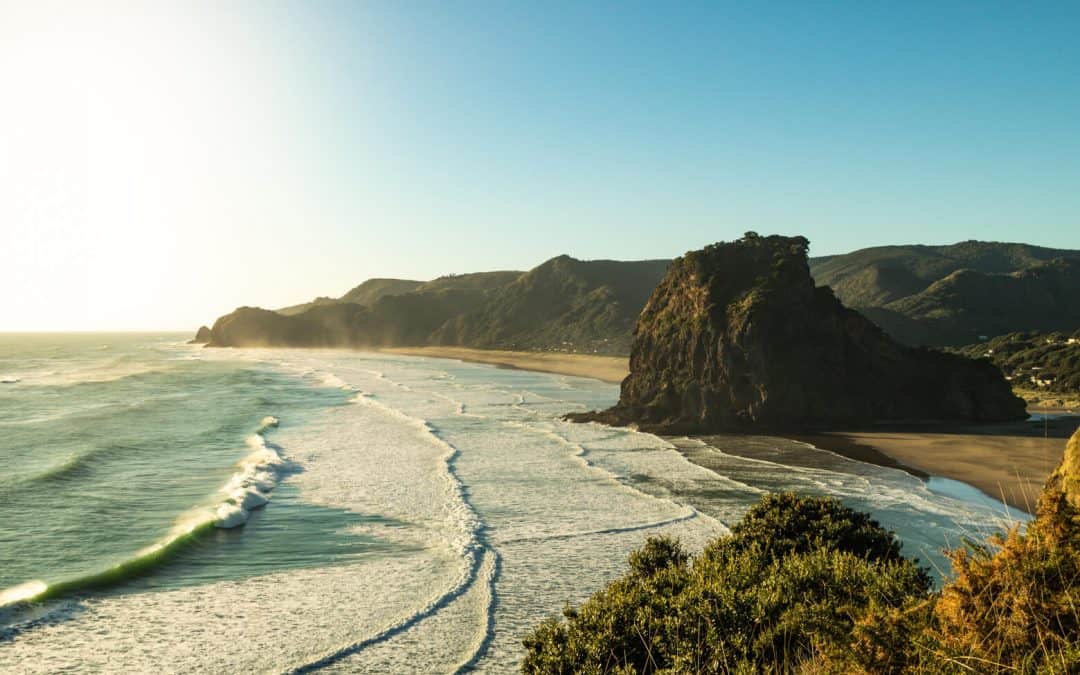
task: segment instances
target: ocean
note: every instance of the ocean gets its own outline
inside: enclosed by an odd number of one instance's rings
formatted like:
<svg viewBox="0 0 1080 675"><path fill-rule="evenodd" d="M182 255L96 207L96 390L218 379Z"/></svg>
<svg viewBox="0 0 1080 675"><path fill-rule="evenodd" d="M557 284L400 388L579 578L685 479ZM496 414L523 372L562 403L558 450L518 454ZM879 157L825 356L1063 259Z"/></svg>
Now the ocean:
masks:
<svg viewBox="0 0 1080 675"><path fill-rule="evenodd" d="M949 569L940 549L983 537L1025 516L955 481L921 480L900 470L863 464L796 441L767 437L661 438L631 430L563 423L561 413L609 406L618 398L617 386L593 380L445 360L344 351L202 349L173 334L0 335L0 672L406 672L515 671L522 656L521 640L538 622L585 598L625 571L627 554L652 534L670 534L693 550L723 533L765 492L784 490L839 497L852 507L869 511L939 576Z"/></svg>

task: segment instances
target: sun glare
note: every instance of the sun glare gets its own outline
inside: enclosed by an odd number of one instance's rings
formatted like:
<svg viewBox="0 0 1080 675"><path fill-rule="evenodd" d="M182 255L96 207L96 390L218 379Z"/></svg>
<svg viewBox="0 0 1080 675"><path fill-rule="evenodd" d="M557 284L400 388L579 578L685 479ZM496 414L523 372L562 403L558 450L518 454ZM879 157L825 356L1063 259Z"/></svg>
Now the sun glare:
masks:
<svg viewBox="0 0 1080 675"><path fill-rule="evenodd" d="M257 159L262 116L251 103L262 85L245 69L243 60L212 37L217 23L205 15L140 8L121 11L80 11L76 8L60 11L10 9L0 33L0 78L4 83L4 104L0 109L0 242L6 260L0 277L6 288L20 291L7 298L6 317L19 316L22 324L42 329L140 327L138 318L160 301L164 288L196 270L181 270L179 261L203 234L220 230L220 220L232 201L245 199L245 192L222 185L222 176L242 177L242 163Z"/></svg>

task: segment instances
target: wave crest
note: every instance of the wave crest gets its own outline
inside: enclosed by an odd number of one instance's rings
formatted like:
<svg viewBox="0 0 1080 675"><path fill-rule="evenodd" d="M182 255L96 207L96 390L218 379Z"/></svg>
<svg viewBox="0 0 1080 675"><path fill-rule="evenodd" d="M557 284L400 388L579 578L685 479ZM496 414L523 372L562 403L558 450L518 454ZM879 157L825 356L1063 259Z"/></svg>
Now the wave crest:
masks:
<svg viewBox="0 0 1080 675"><path fill-rule="evenodd" d="M245 524L252 510L262 507L269 501L269 494L276 486L280 478L280 472L287 464L278 452L278 447L268 444L260 431L248 437L246 441L252 452L238 464L239 469L220 490L227 498L213 510L215 515L214 525L219 528L230 529ZM262 429L279 424L276 417L268 417L263 420Z"/></svg>
<svg viewBox="0 0 1080 675"><path fill-rule="evenodd" d="M115 585L140 575L161 564L203 533L216 527L227 529L238 527L246 523L252 511L268 503L271 491L276 487L284 470L290 465L279 453L280 448L267 442L263 435L266 430L279 424L278 418L269 416L263 419L257 431L245 440L251 452L237 464L238 469L220 490L225 499L214 506L194 509L182 515L163 538L123 561L104 570L81 577L49 584L40 580L30 581L0 590L0 610L17 607L29 602L40 602L74 592ZM57 471L66 470L62 465Z"/></svg>

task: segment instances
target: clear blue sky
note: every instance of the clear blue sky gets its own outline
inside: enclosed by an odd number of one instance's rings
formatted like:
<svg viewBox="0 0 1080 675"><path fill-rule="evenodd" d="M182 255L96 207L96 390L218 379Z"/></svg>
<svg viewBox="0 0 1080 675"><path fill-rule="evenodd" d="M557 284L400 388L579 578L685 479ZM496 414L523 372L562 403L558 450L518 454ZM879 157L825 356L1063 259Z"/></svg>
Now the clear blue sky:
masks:
<svg viewBox="0 0 1080 675"><path fill-rule="evenodd" d="M43 71L24 85L65 76L105 39L116 58L79 78L108 78L88 92L73 85L72 101L90 97L85 125L81 106L27 93L22 116L40 126L22 135L30 172L11 159L8 168L36 198L0 214L21 228L9 244L25 261L2 282L29 296L0 328L190 327L242 304L278 306L344 290L372 275L420 278L484 269L527 268L561 252L584 258L668 257L752 230L806 235L816 256L889 243L949 243L974 237L1080 249L1080 3L896 2L659 3L300 2L206 4L137 11L106 5L94 8L94 32L76 39L56 28L61 13L15 8L0 37L19 37L25 64ZM53 326L38 309L68 294L81 304L75 325ZM47 164L29 136L58 137L36 106L47 107L66 140ZM72 49L48 68L24 56ZM56 164L77 147L76 168L57 174ZM62 214L50 217L53 190L64 194Z"/></svg>

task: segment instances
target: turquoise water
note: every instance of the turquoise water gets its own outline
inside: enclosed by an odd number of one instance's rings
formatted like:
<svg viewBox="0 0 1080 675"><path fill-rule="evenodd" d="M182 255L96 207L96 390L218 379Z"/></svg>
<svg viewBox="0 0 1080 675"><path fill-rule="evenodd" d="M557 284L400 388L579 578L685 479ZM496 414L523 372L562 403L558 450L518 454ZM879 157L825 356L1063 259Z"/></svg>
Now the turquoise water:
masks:
<svg viewBox="0 0 1080 675"><path fill-rule="evenodd" d="M579 602L625 571L627 555L654 533L679 537L691 551L723 533L769 490L831 495L870 513L902 538L905 551L945 575L943 549L1001 528L1017 515L960 483L921 481L905 472L856 462L802 443L770 437L661 438L631 430L561 421L566 411L605 407L617 399L618 387L593 380L434 359L341 351L201 349L177 335L0 335L0 613L0 672L409 672L512 672L519 669L522 637L568 602Z"/></svg>
<svg viewBox="0 0 1080 675"><path fill-rule="evenodd" d="M341 389L314 386L300 377L283 375L254 363L203 360L176 335L68 335L0 336L0 372L9 382L0 387L0 454L5 466L0 487L0 590L38 579L51 586L78 587L171 537L177 524L226 499L219 491L237 471L237 463L252 452L249 440L266 417L288 409L286 425L302 425L309 414L347 401ZM160 551L133 569L116 571L125 579L153 569L157 586L167 586L255 574L282 567L317 564L362 553L366 542L336 535L359 516L299 503L291 489L272 495L282 516L249 524L259 536L241 537L238 532L212 527ZM303 522L304 537L292 537ZM276 430L266 429L262 435L271 440ZM157 569L168 561L174 569Z"/></svg>

